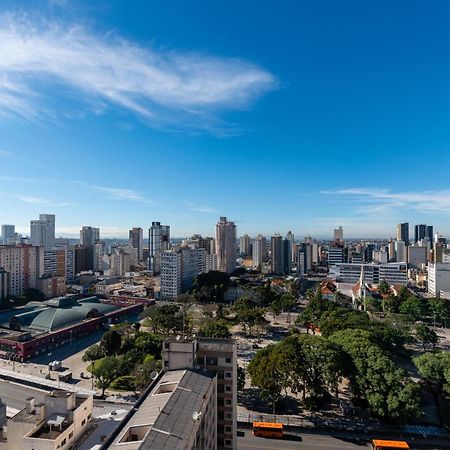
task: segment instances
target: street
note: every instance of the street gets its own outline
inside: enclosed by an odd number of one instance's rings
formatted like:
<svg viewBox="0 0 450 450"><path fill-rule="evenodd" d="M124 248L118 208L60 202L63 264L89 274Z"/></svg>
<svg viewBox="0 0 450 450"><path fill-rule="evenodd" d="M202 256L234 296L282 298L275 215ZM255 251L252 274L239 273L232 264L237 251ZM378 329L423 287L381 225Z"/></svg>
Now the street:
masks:
<svg viewBox="0 0 450 450"><path fill-rule="evenodd" d="M347 439L324 435L308 433L286 433L284 440L274 439L269 439L258 437L254 437L250 429L238 430L238 450L259 450L263 449L272 450L306 449L331 450L337 450L366 449L370 448L368 444L358 444L351 442L351 438ZM245 435L241 436L243 432Z"/></svg>

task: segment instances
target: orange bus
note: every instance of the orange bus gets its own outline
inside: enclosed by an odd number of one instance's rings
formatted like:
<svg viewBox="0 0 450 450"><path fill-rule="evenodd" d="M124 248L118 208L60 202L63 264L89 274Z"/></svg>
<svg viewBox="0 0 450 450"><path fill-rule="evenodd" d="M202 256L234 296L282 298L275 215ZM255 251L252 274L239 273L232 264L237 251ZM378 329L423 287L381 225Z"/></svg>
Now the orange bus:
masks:
<svg viewBox="0 0 450 450"><path fill-rule="evenodd" d="M279 438L279 439L283 438L283 424L279 423L263 422L253 422L253 432L254 436L260 437L273 438Z"/></svg>
<svg viewBox="0 0 450 450"><path fill-rule="evenodd" d="M382 440L377 440L379 439L375 440L372 440L372 449L375 450L387 450L406 449L410 449L409 445L404 441Z"/></svg>

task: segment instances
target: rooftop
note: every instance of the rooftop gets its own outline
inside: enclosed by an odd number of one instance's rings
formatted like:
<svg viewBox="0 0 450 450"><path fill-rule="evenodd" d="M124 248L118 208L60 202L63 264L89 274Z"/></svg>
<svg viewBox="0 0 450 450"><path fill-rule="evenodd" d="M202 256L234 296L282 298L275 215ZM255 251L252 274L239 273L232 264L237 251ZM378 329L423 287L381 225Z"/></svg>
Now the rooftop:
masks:
<svg viewBox="0 0 450 450"><path fill-rule="evenodd" d="M214 380L214 376L208 373L189 370L177 370L166 372L136 412L125 425L110 448L127 450L142 449L169 450L184 449L195 425L193 415L196 411L200 411L207 392Z"/></svg>

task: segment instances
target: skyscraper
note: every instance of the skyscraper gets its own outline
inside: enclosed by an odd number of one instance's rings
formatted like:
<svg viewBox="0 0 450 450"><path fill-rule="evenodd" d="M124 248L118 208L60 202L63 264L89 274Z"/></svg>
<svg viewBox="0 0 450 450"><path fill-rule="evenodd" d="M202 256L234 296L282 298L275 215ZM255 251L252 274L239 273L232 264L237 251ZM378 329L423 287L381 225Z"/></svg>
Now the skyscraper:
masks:
<svg viewBox="0 0 450 450"><path fill-rule="evenodd" d="M407 247L410 245L409 232L409 223L401 223L397 225L396 233L396 237L398 241L403 241Z"/></svg>
<svg viewBox="0 0 450 450"><path fill-rule="evenodd" d="M415 236L414 234L415 239L414 242L417 243L421 240L427 236L427 225L423 224L418 224L420 225L415 225Z"/></svg>
<svg viewBox="0 0 450 450"><path fill-rule="evenodd" d="M30 223L30 243L35 246L39 246L44 247L45 250L49 250L55 248L55 215L49 214L41 214L38 220L32 220Z"/></svg>
<svg viewBox="0 0 450 450"><path fill-rule="evenodd" d="M433 226L427 226L427 232L426 236L428 237L429 241L431 243L431 247L433 245L434 237L434 230Z"/></svg>
<svg viewBox="0 0 450 450"><path fill-rule="evenodd" d="M234 222L228 221L226 217L220 217L219 221L216 225L216 249L218 270L223 272L230 273L234 271L236 267L237 252L236 245L236 226Z"/></svg>
<svg viewBox="0 0 450 450"><path fill-rule="evenodd" d="M4 245L8 245L8 242L14 241L15 237L15 226L13 225L6 225L6 224L1 226L1 243Z"/></svg>
<svg viewBox="0 0 450 450"><path fill-rule="evenodd" d="M153 273L155 275L159 274L161 269L161 253L168 250L170 246L170 226L163 225L159 222L153 222L149 230L149 268Z"/></svg>
<svg viewBox="0 0 450 450"><path fill-rule="evenodd" d="M295 261L294 260L294 249L295 239L294 235L291 231L287 231L289 232L286 235L286 239L289 243L289 251L291 255L291 262Z"/></svg>
<svg viewBox="0 0 450 450"><path fill-rule="evenodd" d="M142 261L143 259L143 229L138 227L135 227L130 230L129 231L129 246L137 250L137 255L138 261Z"/></svg>

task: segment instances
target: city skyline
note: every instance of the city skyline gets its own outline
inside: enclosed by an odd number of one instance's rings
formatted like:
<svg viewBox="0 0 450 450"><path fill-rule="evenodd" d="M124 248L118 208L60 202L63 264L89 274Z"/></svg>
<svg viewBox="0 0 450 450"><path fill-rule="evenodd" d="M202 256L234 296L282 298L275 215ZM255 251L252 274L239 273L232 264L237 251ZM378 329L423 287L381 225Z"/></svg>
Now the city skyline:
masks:
<svg viewBox="0 0 450 450"><path fill-rule="evenodd" d="M431 223L443 236L450 236L450 192L444 169L450 165L447 131L450 63L439 56L447 53L450 34L447 23L450 7L443 2L433 5L381 2L374 8L350 0L342 8L329 1L315 5L293 1L278 9L274 2L218 3L198 2L185 9L182 2L149 4L137 1L132 9L119 2L98 1L94 6L80 0L27 2L6 0L0 7L0 37L5 44L0 51L0 223L11 223L24 234L30 220L45 212L57 215L56 234L76 237L84 224L100 227L103 237L126 237L133 226L148 227L154 219L171 225L174 238L199 233L212 236L218 216L226 216L237 223L238 235L285 233L290 229L297 235L331 238L333 229L341 224L349 238L394 238L396 224L407 221L411 224Z"/></svg>

